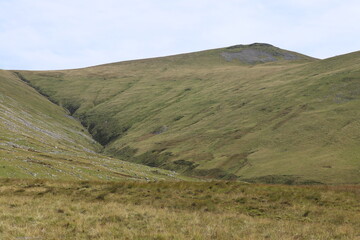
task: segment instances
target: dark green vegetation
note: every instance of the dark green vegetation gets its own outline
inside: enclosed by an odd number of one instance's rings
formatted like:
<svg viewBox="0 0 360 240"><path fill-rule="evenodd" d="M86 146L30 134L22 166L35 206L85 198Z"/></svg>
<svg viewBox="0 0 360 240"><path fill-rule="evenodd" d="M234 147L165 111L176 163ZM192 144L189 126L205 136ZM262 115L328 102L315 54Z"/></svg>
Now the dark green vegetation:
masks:
<svg viewBox="0 0 360 240"><path fill-rule="evenodd" d="M89 179L108 180L131 179L143 180L148 179L184 179L175 173L109 158L98 154L102 146L92 139L91 136L81 124L68 114L66 110L52 103L18 78L19 76L7 71L0 71L0 178L37 178L68 179Z"/></svg>
<svg viewBox="0 0 360 240"><path fill-rule="evenodd" d="M0 180L0 239L150 239L293 239L305 240L312 239L347 239L352 240L360 238L360 190L358 186L274 186L242 184L234 182L133 182L129 181L116 183L83 181L72 182L41 180Z"/></svg>
<svg viewBox="0 0 360 240"><path fill-rule="evenodd" d="M266 44L253 44L160 58L116 63L75 70L34 72L17 70L19 78L27 81L39 91L61 106L67 108L74 117L78 118L96 140L103 145L105 153L128 161L179 171L186 174L227 179L239 179L251 182L264 182L293 184L310 183L360 183L360 110L360 52L353 53L324 60L319 60L276 48Z"/></svg>

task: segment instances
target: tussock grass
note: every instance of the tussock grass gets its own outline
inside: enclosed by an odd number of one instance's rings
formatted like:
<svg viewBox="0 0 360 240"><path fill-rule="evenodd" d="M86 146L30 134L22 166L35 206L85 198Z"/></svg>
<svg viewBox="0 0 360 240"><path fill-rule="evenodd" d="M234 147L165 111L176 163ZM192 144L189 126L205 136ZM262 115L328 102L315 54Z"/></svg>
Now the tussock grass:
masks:
<svg viewBox="0 0 360 240"><path fill-rule="evenodd" d="M92 181L72 182L41 180L28 180L4 179L0 182L0 239L305 239L360 239L360 190L359 186L308 186L254 185L231 182L131 182L96 182Z"/></svg>

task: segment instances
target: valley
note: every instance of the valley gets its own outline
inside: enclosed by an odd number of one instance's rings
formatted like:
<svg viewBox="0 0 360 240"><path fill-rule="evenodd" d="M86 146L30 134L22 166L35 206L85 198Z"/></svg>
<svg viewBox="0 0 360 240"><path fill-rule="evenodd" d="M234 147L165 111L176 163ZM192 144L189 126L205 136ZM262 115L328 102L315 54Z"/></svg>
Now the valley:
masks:
<svg viewBox="0 0 360 240"><path fill-rule="evenodd" d="M265 44L251 44L158 58L115 63L81 69L58 71L13 71L20 77L52 101L65 108L85 126L94 139L104 147L104 154L123 160L176 171L187 175L223 179L235 179L252 182L299 184L324 183L331 184L346 183L351 184L359 182L360 156L358 142L360 138L358 106L360 93L359 78L360 57L358 52L323 60L316 59Z"/></svg>
<svg viewBox="0 0 360 240"><path fill-rule="evenodd" d="M165 57L114 63L79 69L48 71L0 70L0 239L255 239L360 239L360 144L360 51L322 60L278 48L268 44L256 43Z"/></svg>

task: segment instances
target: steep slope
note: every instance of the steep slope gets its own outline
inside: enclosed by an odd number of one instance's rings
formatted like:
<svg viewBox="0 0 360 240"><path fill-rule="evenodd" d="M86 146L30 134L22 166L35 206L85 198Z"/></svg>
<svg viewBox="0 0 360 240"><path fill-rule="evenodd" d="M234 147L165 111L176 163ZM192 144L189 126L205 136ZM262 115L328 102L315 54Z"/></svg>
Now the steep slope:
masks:
<svg viewBox="0 0 360 240"><path fill-rule="evenodd" d="M174 173L155 169L139 165L112 159L102 156L96 153L103 147L94 141L83 126L63 109L49 101L19 79L15 74L0 70L0 177L17 178L31 178L74 179L95 180L138 179L175 179L179 177Z"/></svg>
<svg viewBox="0 0 360 240"><path fill-rule="evenodd" d="M190 174L233 179L238 178L250 181L293 183L323 182L328 183L360 183L359 117L359 101L360 53L355 53L324 60L318 60L299 54L280 49L267 44L252 44L168 57L117 63L76 70L40 72L20 71L20 75L43 93L49 95L52 100L65 107L85 125L96 140L105 146L105 152L130 161L181 171Z"/></svg>

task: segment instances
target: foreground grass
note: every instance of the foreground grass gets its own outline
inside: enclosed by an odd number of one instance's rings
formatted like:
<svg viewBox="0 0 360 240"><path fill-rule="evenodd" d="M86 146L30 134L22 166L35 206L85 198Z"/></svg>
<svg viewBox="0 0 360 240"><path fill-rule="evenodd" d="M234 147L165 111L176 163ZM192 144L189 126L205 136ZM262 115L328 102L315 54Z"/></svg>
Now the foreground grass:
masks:
<svg viewBox="0 0 360 240"><path fill-rule="evenodd" d="M2 179L0 190L0 239L7 239L360 239L360 186L343 186L339 187L317 186L296 187L290 186L252 185L231 182L120 182L116 183L106 182L58 182L47 180L16 180Z"/></svg>

